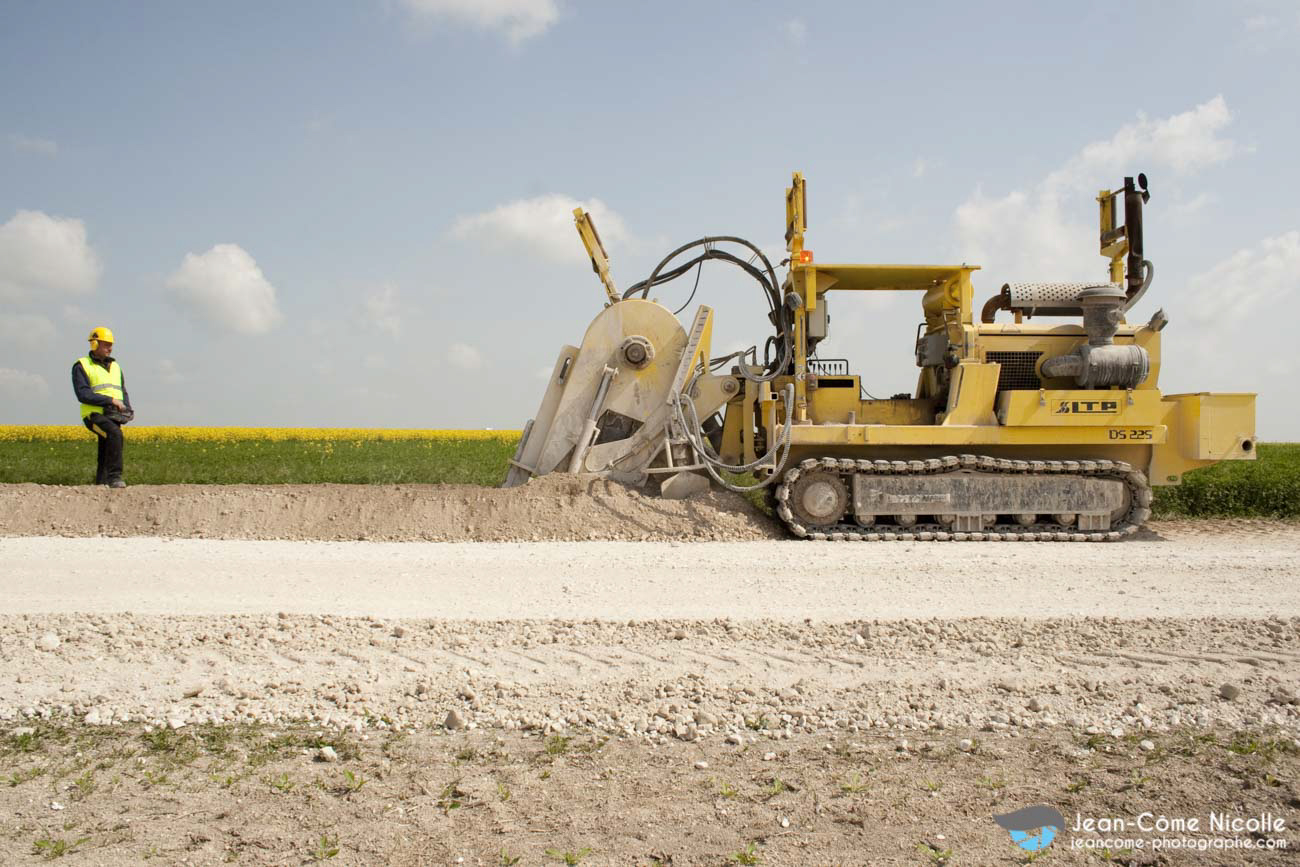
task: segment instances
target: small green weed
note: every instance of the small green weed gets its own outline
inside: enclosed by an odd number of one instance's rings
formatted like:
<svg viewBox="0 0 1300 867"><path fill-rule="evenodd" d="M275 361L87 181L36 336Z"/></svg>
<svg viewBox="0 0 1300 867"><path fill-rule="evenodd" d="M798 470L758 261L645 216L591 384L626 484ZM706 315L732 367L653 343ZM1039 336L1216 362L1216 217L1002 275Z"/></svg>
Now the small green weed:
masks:
<svg viewBox="0 0 1300 867"><path fill-rule="evenodd" d="M1256 755L1265 760L1271 760L1277 752L1285 750L1285 745L1279 740L1261 738L1249 733L1238 732L1229 744L1225 745L1225 750L1240 756Z"/></svg>
<svg viewBox="0 0 1300 867"><path fill-rule="evenodd" d="M262 779L268 786L274 790L283 794L291 792L295 788L296 784L290 779L287 773L283 773L276 777L267 776Z"/></svg>
<svg viewBox="0 0 1300 867"><path fill-rule="evenodd" d="M840 791L845 794L856 794L864 791L867 787L867 783L863 780L862 775L854 769L840 785Z"/></svg>
<svg viewBox="0 0 1300 867"><path fill-rule="evenodd" d="M231 726L205 724L195 727L193 733L205 751L210 755L221 756L227 753L236 734L235 728Z"/></svg>
<svg viewBox="0 0 1300 867"><path fill-rule="evenodd" d="M144 771L143 775L145 786L148 789L159 787L169 783L169 774L165 772L149 769Z"/></svg>
<svg viewBox="0 0 1300 867"><path fill-rule="evenodd" d="M15 787L25 782L29 781L45 774L47 770L40 766L34 766L25 770L16 771L3 779L6 784L11 787Z"/></svg>
<svg viewBox="0 0 1300 867"><path fill-rule="evenodd" d="M947 865L952 856L952 849L940 849L934 845L926 842L917 843L916 849L933 864L938 865Z"/></svg>
<svg viewBox="0 0 1300 867"><path fill-rule="evenodd" d="M246 776L243 774L228 774L224 775L217 773L212 773L209 778L224 789L229 789Z"/></svg>
<svg viewBox="0 0 1300 867"><path fill-rule="evenodd" d="M755 842L751 841L745 848L729 856L727 860L743 865L756 865L760 863L760 856Z"/></svg>
<svg viewBox="0 0 1300 867"><path fill-rule="evenodd" d="M1138 769L1134 769L1128 781L1121 787L1121 791L1138 790L1143 790L1146 785L1151 782L1151 777L1143 775Z"/></svg>
<svg viewBox="0 0 1300 867"><path fill-rule="evenodd" d="M514 856L509 854L508 851L503 848L500 853L500 858L499 862L500 867L512 867L520 862L523 856Z"/></svg>
<svg viewBox="0 0 1300 867"><path fill-rule="evenodd" d="M1104 734L1099 733L1089 735L1084 742L1085 747L1090 750L1095 750L1104 745L1110 738Z"/></svg>
<svg viewBox="0 0 1300 867"><path fill-rule="evenodd" d="M44 838L36 840L33 845L34 854L39 855L47 860L52 860L71 853L90 840L89 836L72 841L61 839Z"/></svg>
<svg viewBox="0 0 1300 867"><path fill-rule="evenodd" d="M179 766L188 765L197 759L202 752L198 739L165 727L141 734L141 739L148 750Z"/></svg>
<svg viewBox="0 0 1300 867"><path fill-rule="evenodd" d="M589 848L583 848L575 852L569 851L564 851L554 848L549 848L544 851L547 856L560 862L566 865L578 865L592 850Z"/></svg>
<svg viewBox="0 0 1300 867"><path fill-rule="evenodd" d="M29 753L37 751L42 747L41 738L38 732L32 731L12 736L10 745L12 750L21 753Z"/></svg>
<svg viewBox="0 0 1300 867"><path fill-rule="evenodd" d="M505 802L509 801L511 797L511 790L505 783L498 781L497 784L497 790L500 801Z"/></svg>
<svg viewBox="0 0 1300 867"><path fill-rule="evenodd" d="M554 757L562 756L568 752L570 747L571 738L559 735L553 735L548 737L545 743L545 751L547 755Z"/></svg>
<svg viewBox="0 0 1300 867"><path fill-rule="evenodd" d="M337 857L340 851L337 837L332 837L326 834L322 834L320 838L316 841L314 847L308 851L308 857L315 862L319 862Z"/></svg>
<svg viewBox="0 0 1300 867"><path fill-rule="evenodd" d="M462 805L461 799L466 797L466 793L457 787L461 779L457 779L445 785L436 804L443 811L445 815L449 815L452 810L459 809Z"/></svg>
<svg viewBox="0 0 1300 867"><path fill-rule="evenodd" d="M358 792L367 782L366 778L359 775L350 770L344 770L342 782L334 789L337 793L346 795Z"/></svg>
<svg viewBox="0 0 1300 867"><path fill-rule="evenodd" d="M87 770L73 781L75 788L72 796L78 800L83 799L95 791L97 785L92 771Z"/></svg>

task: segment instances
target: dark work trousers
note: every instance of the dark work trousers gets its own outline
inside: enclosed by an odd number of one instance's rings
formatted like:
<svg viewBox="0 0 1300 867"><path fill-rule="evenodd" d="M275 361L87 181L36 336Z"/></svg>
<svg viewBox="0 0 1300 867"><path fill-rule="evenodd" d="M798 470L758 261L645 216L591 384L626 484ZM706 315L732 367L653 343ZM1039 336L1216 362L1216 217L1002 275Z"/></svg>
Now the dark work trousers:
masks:
<svg viewBox="0 0 1300 867"><path fill-rule="evenodd" d="M110 420L101 413L92 413L84 419L84 423L97 437L98 445L95 484L106 484L121 477L123 472L123 436L120 426L115 422Z"/></svg>

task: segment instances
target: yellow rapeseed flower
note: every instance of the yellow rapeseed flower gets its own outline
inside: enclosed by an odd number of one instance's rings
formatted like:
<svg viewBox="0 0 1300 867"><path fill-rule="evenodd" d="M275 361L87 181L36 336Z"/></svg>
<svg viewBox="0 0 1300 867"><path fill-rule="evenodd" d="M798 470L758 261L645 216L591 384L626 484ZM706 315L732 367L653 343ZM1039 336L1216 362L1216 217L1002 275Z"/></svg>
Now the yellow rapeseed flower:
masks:
<svg viewBox="0 0 1300 867"><path fill-rule="evenodd" d="M453 429L431 430L406 429L320 428L131 426L126 429L128 440L135 442L210 442L223 443L248 442L311 441L332 444L338 442L409 441L432 441L517 440L522 432L517 430ZM66 442L86 440L93 435L82 425L0 425L0 442Z"/></svg>

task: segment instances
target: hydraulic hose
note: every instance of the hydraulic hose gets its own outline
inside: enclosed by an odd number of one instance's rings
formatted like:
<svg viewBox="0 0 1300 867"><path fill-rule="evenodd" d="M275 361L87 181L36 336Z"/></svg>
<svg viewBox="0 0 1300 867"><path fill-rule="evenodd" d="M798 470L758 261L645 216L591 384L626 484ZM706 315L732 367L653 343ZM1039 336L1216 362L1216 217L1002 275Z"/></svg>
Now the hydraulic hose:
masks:
<svg viewBox="0 0 1300 867"><path fill-rule="evenodd" d="M677 395L673 403L675 419L711 477L727 490L743 493L765 488L778 478L788 459L791 445L791 431L794 394L793 384L787 384L781 395L785 408L785 421L780 436L767 453L750 463L741 465L728 465L718 457L702 433L702 427L693 401L685 391ZM721 477L719 470L736 474L747 472L774 458L779 450L782 454L767 478L752 486L744 486L732 484ZM689 424L683 409L684 405L689 412Z"/></svg>
<svg viewBox="0 0 1300 867"><path fill-rule="evenodd" d="M1144 280L1140 287L1126 302L1123 309L1126 311L1132 308L1141 298L1145 293L1153 280L1154 274L1154 266L1152 262L1148 260L1143 260L1142 264L1144 272Z"/></svg>
<svg viewBox="0 0 1300 867"><path fill-rule="evenodd" d="M740 374L751 382L770 382L786 371L793 357L792 333L793 329L790 313L783 303L773 266L761 249L747 240L734 236L708 236L682 245L660 261L648 278L629 287L623 294L624 299L635 297L647 298L651 288L678 278L704 262L715 259L735 265L751 276L762 286L768 302L771 318L776 329L775 340L782 346L776 361L764 359L765 371L761 374L753 374L742 364L739 368ZM716 243L735 243L753 252L753 256L747 262L728 252L713 248ZM704 246L704 252L680 265L664 270L679 255L697 246ZM755 267L752 262L755 257L761 261L762 268ZM697 283L691 294L692 299L698 286L698 272ZM755 354L755 366L759 362Z"/></svg>

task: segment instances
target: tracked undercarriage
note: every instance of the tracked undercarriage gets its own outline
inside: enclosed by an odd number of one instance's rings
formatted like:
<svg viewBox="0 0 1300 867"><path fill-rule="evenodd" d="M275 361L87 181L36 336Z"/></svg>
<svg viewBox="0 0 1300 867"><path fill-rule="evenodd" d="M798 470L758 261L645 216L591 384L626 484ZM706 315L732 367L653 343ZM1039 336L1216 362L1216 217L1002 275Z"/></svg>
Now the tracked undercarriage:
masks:
<svg viewBox="0 0 1300 867"><path fill-rule="evenodd" d="M807 459L785 472L775 491L776 512L794 535L819 541L1117 541L1135 532L1150 516L1151 489L1145 476L1127 463L1107 460L1030 461L964 455L922 460L896 461L835 458Z"/></svg>

